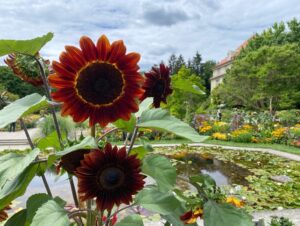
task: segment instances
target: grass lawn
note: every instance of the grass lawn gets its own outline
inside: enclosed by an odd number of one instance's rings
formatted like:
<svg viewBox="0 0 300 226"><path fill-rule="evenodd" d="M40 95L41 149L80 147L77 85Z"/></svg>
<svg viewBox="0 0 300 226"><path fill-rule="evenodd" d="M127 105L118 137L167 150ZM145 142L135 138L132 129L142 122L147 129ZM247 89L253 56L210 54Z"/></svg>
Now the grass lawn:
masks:
<svg viewBox="0 0 300 226"><path fill-rule="evenodd" d="M300 148L295 147L281 144L273 144L253 143L240 143L229 141L211 140L207 140L202 143L209 144L211 144L227 146L244 147L255 148L267 148L284 152L286 152L300 155ZM148 142L151 144L180 144L185 143L183 144L193 143L188 140L184 139L175 139L171 140L152 140ZM116 144L121 145L124 143L122 142L116 142ZM135 144L139 144L138 140Z"/></svg>

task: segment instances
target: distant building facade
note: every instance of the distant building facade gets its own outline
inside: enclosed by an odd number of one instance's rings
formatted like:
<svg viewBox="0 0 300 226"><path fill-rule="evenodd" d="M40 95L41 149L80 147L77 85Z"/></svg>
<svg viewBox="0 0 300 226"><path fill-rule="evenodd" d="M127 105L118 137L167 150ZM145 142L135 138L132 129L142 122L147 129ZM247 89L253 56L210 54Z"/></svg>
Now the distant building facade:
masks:
<svg viewBox="0 0 300 226"><path fill-rule="evenodd" d="M248 40L247 40L234 51L230 51L226 57L216 64L216 65L213 71L213 75L210 80L211 80L211 91L220 84L221 84L226 74L226 71L231 68L233 60L248 43Z"/></svg>

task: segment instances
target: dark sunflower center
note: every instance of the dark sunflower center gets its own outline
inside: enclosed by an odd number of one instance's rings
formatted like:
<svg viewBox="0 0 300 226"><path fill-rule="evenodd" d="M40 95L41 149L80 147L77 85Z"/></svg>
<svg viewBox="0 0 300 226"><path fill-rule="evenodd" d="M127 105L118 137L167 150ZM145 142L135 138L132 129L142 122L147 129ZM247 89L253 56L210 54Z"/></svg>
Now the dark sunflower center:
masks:
<svg viewBox="0 0 300 226"><path fill-rule="evenodd" d="M157 81L153 88L153 92L154 96L158 96L160 97L164 94L165 88L165 84L164 80L161 79Z"/></svg>
<svg viewBox="0 0 300 226"><path fill-rule="evenodd" d="M107 104L112 103L115 99L119 97L122 92L123 84L124 86L121 72L114 66L110 64L104 63L92 63L81 71L77 79L76 89L77 89L79 95L86 101L93 104L98 105Z"/></svg>
<svg viewBox="0 0 300 226"><path fill-rule="evenodd" d="M104 169L101 173L99 177L99 182L103 188L108 189L113 189L123 184L125 177L125 175L123 171L122 171L118 168L113 167L109 167L109 168Z"/></svg>

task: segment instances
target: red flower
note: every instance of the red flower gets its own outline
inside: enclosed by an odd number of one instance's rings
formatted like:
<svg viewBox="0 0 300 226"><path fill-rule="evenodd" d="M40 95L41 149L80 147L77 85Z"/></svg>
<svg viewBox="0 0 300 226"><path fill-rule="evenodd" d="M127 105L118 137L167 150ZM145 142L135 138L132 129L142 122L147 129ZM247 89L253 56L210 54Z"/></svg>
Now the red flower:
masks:
<svg viewBox="0 0 300 226"><path fill-rule="evenodd" d="M153 97L154 101L153 104L155 108L156 108L160 107L160 103L162 102L166 103L166 97L172 93L171 85L170 72L169 68L164 65L165 64L160 64L159 68L157 67L152 67L152 70L145 74L146 79L144 85L143 84L143 89L145 89L145 92L141 98L141 100L143 100L148 97Z"/></svg>
<svg viewBox="0 0 300 226"><path fill-rule="evenodd" d="M111 221L111 225L114 226L116 224L117 220L117 215L116 214L114 215L113 216L110 221ZM106 215L105 217L104 215L102 218L103 223L105 223L107 219Z"/></svg>
<svg viewBox="0 0 300 226"><path fill-rule="evenodd" d="M145 182L143 181L144 177L141 173L140 167L142 162L134 155L128 155L124 147L118 150L116 146L112 148L111 144L106 144L104 150L94 150L89 153L84 155L84 158L81 162L81 166L77 168L75 173L78 178L78 190L80 198L83 201L90 199L96 198L97 207L100 211L112 209L114 205L119 206L121 203L128 204L132 201L132 196L142 189Z"/></svg>
<svg viewBox="0 0 300 226"><path fill-rule="evenodd" d="M98 123L103 127L109 123L121 118L125 120L129 120L132 112L138 112L138 104L137 99L139 99L144 91L141 87L144 78L138 73L139 66L137 64L141 56L137 53L132 53L126 54L126 48L122 41L116 41L110 44L107 38L103 35L99 39L96 46L90 38L83 36L80 40L80 49L73 46L65 46L66 51L61 53L60 58L60 62L53 62L53 68L56 73L49 76L50 85L57 89L52 95L53 99L59 102L63 102L63 104L61 112L63 116L72 115L74 122L82 122L89 118L89 124L92 126Z"/></svg>

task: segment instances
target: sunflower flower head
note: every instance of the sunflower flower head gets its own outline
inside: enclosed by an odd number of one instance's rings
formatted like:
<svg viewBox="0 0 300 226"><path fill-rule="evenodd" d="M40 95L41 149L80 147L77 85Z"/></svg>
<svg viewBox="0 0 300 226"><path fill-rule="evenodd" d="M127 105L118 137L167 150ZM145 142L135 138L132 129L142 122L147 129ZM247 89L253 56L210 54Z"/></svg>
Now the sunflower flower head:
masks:
<svg viewBox="0 0 300 226"><path fill-rule="evenodd" d="M162 63L161 63L159 67L154 66L149 72L145 73L145 81L143 85L143 89L146 90L141 99L142 100L146 99L148 97L153 97L153 104L155 108L159 108L160 107L160 103L162 102L166 103L166 99L172 92L171 86L170 69Z"/></svg>
<svg viewBox="0 0 300 226"><path fill-rule="evenodd" d="M89 125L93 126L98 123L104 128L108 123L116 121L118 119L129 120L132 113L138 111L138 100L144 92L142 88L143 77L138 73L139 67L137 64L141 56L137 53L130 53L126 54L126 48L122 40L116 41L111 44L103 34L95 45L89 37L83 36L80 40L80 48L72 46L66 46L64 52L62 52L59 58L59 62L53 61L53 68L55 73L49 76L49 81L51 86L57 90L52 95L54 100L63 103L61 112L63 116L70 115L75 122L82 122L89 118Z"/></svg>
<svg viewBox="0 0 300 226"><path fill-rule="evenodd" d="M108 142L103 150L93 150L89 153L84 155L84 159L81 161L81 165L76 170L75 174L78 178L78 190L81 201L96 198L97 207L100 211L112 209L114 205L118 206L123 203L128 205L132 200L132 196L144 187L144 177L141 173L141 161L134 155L128 155L125 147L118 150L117 146L113 147Z"/></svg>
<svg viewBox="0 0 300 226"><path fill-rule="evenodd" d="M180 219L186 224L192 224L196 223L198 216L201 219L203 216L203 209L198 207L199 208L196 208L193 212L192 210L187 212L184 214L180 216Z"/></svg>
<svg viewBox="0 0 300 226"><path fill-rule="evenodd" d="M43 85L43 81L40 75L40 72L39 67L35 59L31 56L24 55L20 54L10 54L4 61L13 71L15 75L26 82L27 82L35 86L39 86ZM44 69L47 76L50 72L49 70L49 66L50 62L47 60L43 60L37 53L37 57L40 61Z"/></svg>
<svg viewBox="0 0 300 226"><path fill-rule="evenodd" d="M11 207L9 206L5 207L4 209L0 210L0 222L1 222L5 221L8 217L8 215L6 211L11 209Z"/></svg>

